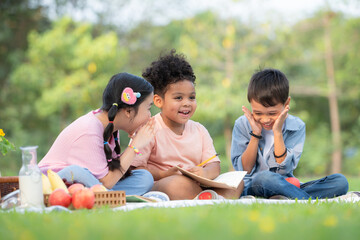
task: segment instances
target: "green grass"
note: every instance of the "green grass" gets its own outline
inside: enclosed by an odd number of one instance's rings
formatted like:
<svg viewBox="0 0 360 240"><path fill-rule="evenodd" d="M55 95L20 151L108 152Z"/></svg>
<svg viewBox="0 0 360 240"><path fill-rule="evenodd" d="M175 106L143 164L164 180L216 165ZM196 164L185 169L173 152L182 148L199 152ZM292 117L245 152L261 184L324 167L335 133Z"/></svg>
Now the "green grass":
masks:
<svg viewBox="0 0 360 240"><path fill-rule="evenodd" d="M268 205L255 204L251 205L225 205L167 209L141 209L128 212L114 212L109 209L76 211L72 213L58 212L47 214L27 213L23 214L17 213L0 213L0 234L3 239L135 239L256 239L353 239L360 234L360 204L346 204L328 203L322 204Z"/></svg>
<svg viewBox="0 0 360 240"><path fill-rule="evenodd" d="M54 212L46 214L30 213L0 212L0 239L119 239L218 239L222 240L233 239L260 239L264 240L271 239L357 239L360 234L360 203L324 203L306 204L296 203L294 204L266 204L238 205L222 204L218 205L168 209L163 208L151 209L139 209L128 212L114 211L108 208L89 210L78 210L71 213L63 212ZM350 178L350 190L360 190L360 179Z"/></svg>

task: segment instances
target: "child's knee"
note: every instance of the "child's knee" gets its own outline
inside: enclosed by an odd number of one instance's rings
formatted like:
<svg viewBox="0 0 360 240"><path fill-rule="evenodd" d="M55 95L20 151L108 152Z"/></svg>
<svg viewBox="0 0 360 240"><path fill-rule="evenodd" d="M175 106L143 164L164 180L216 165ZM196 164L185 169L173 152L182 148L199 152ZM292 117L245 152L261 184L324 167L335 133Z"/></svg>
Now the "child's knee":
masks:
<svg viewBox="0 0 360 240"><path fill-rule="evenodd" d="M174 176L169 177L170 179L167 184L167 187L170 189L177 189L182 188L187 189L191 188L194 184L197 184L194 181L186 177L178 175L174 175Z"/></svg>
<svg viewBox="0 0 360 240"><path fill-rule="evenodd" d="M137 186L142 188L146 192L150 191L154 184L154 180L152 175L148 170L142 169L136 169L138 170L133 170L133 174L139 179Z"/></svg>
<svg viewBox="0 0 360 240"><path fill-rule="evenodd" d="M333 185L336 187L336 192L337 190L338 195L342 195L347 193L349 186L348 181L344 175L342 174L336 173L338 174L333 174L328 177L332 177L336 182L337 183Z"/></svg>
<svg viewBox="0 0 360 240"><path fill-rule="evenodd" d="M274 178L276 178L277 177L275 173L268 171L262 171L255 176L253 180L253 184L258 185L263 185L265 183L273 182Z"/></svg>
<svg viewBox="0 0 360 240"><path fill-rule="evenodd" d="M189 178L179 175L175 175L164 178L156 183L154 186L154 190L156 190L164 192L169 195L169 196L171 200L184 199L191 199L195 197L201 190L200 186L194 181Z"/></svg>
<svg viewBox="0 0 360 240"><path fill-rule="evenodd" d="M73 178L74 180L74 176L80 174L78 173L82 173L84 170L85 169L77 165L71 165L69 166L68 166L59 171L58 174L61 178L66 179L68 181L72 181Z"/></svg>

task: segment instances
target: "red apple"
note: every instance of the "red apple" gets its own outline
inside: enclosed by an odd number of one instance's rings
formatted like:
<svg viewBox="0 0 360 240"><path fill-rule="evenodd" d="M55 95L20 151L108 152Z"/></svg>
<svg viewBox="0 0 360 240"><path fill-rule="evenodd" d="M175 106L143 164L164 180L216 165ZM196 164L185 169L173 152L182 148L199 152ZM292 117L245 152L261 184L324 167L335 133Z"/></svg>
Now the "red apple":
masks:
<svg viewBox="0 0 360 240"><path fill-rule="evenodd" d="M95 184L97 185L93 185L90 189L94 192L101 192L108 191L108 189L101 184Z"/></svg>
<svg viewBox="0 0 360 240"><path fill-rule="evenodd" d="M287 177L289 178L285 178L285 180L299 188L300 188L300 182L297 178L293 177Z"/></svg>
<svg viewBox="0 0 360 240"><path fill-rule="evenodd" d="M69 194L70 193L72 195L76 192L80 190L85 188L83 184L79 183L75 183L71 185L68 187Z"/></svg>
<svg viewBox="0 0 360 240"><path fill-rule="evenodd" d="M85 188L75 192L72 197L72 204L75 209L79 209L84 208L90 209L94 206L95 200L95 196L94 192L90 189L89 188Z"/></svg>
<svg viewBox="0 0 360 240"><path fill-rule="evenodd" d="M58 205L62 206L67 207L71 204L71 199L72 199L70 195L63 189L58 188L51 193L49 197L49 203L51 206Z"/></svg>

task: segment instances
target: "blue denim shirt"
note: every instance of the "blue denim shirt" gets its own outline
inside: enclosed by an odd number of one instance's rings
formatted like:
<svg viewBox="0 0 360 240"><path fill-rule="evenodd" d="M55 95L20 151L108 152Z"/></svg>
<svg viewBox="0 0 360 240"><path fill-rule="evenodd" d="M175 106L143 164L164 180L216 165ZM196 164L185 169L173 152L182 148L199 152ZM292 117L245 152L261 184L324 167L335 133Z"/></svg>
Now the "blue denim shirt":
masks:
<svg viewBox="0 0 360 240"><path fill-rule="evenodd" d="M287 149L287 155L284 161L280 164L276 162L273 154L269 154L263 157L263 151L265 144L265 140L261 139L259 142L257 157L255 164L251 172L245 176L244 181L246 187L251 183L253 177L262 171L272 171L280 174L285 177L289 177L293 176L293 170L296 168L301 156L305 139L305 123L299 118L289 114L284 123L283 131L283 135L285 146ZM231 156L232 163L235 170L243 171L242 156L248 145L251 137L250 133L251 127L246 117L244 115L236 119L232 135ZM270 153L274 152L274 146L271 146Z"/></svg>

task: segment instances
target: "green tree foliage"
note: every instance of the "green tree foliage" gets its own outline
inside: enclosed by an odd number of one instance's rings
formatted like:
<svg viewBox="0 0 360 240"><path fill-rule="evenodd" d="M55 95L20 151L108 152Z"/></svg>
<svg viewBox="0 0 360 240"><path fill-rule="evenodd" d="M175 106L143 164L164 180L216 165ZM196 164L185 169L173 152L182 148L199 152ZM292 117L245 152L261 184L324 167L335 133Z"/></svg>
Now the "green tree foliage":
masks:
<svg viewBox="0 0 360 240"><path fill-rule="evenodd" d="M40 145L39 155L43 156L47 151L55 138L63 128L78 117L91 110L100 107L102 103L102 92L113 73L114 74L121 71L128 54L126 49L118 47L118 38L113 31L96 37L92 35L92 25L75 23L67 17L53 23L53 28L43 33L33 32L29 35L29 48L26 54L26 61L22 64L12 73L6 99L10 100L4 112L6 125L6 129L11 129L13 136L17 136L14 141L16 145L33 144Z"/></svg>
<svg viewBox="0 0 360 240"><path fill-rule="evenodd" d="M328 96L330 90L327 84L326 64L325 60L326 52L324 37L324 19L327 14L331 17L330 25L336 87L336 92L340 111L339 115L342 133L343 157L343 167L355 174L359 172L359 165L352 159L359 159L359 151L355 150L359 144L359 133L353 130L358 128L359 110L359 104L357 100L359 96L358 86L359 78L355 65L360 60L356 53L358 49L359 35L359 19L350 19L340 13L325 11L321 11L314 16L299 22L293 27L292 31L284 32L284 36L287 40L286 48L280 56L285 59L283 69L289 76L292 94L296 108L300 110L299 115L307 124L307 137L303 156L298 169L298 174L310 174L329 173L331 168L331 155L336 146L331 143L331 125Z"/></svg>
<svg viewBox="0 0 360 240"><path fill-rule="evenodd" d="M128 31L108 31L98 25L77 23L66 17L54 23L48 31L33 31L28 36L29 47L25 55L25 60L12 72L7 88L2 91L1 99L6 101L6 106L1 115L1 127L16 146L28 144L39 145L39 158L45 154L60 131L67 125L81 115L101 105L101 95L104 87L112 75L118 72L125 71L140 75L143 69L161 54L173 48L186 55L196 73L198 108L193 119L204 124L213 138L216 149L221 154L224 170L228 169L230 165L228 161L232 127L236 118L242 115L241 105L249 106L246 98L248 81L255 70L268 67L281 69L289 78L291 97L291 114L298 116L307 124L307 137L302 157L296 175L323 175L329 172L332 152L329 108L326 70L324 58L324 41L323 12L300 21L291 28L275 27L269 24L255 25L247 25L235 19L224 19L211 12L203 12L187 19L175 20L163 25L153 25L150 21L142 22ZM333 44L335 77L337 86L344 153L344 172L355 174L359 173L360 113L358 78L359 19L350 19L340 14L335 14L331 22L331 39ZM15 164L0 162L1 166L10 169L18 169ZM5 158L18 158L20 164L20 157L10 153Z"/></svg>
<svg viewBox="0 0 360 240"><path fill-rule="evenodd" d="M50 22L42 14L42 7L35 4L31 5L29 1L24 1L15 0L13 1L1 1L0 4L0 73L0 88L6 87L7 77L14 67L21 62L23 58L23 54L27 47L27 35L32 29L36 29L39 31L46 29Z"/></svg>

